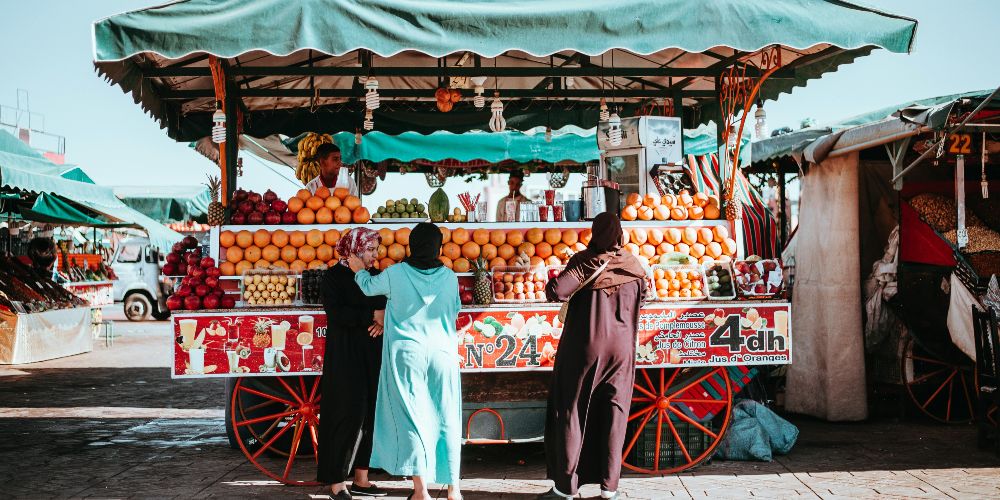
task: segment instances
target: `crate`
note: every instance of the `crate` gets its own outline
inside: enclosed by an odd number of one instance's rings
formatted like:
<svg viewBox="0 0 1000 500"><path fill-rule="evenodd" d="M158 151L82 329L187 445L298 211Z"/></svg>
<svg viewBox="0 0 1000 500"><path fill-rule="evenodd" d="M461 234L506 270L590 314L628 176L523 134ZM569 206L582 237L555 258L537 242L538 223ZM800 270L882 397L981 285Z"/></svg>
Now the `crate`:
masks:
<svg viewBox="0 0 1000 500"><path fill-rule="evenodd" d="M721 295L713 295L708 287L705 290L708 300L713 300L726 301L735 300L736 294L735 271L734 273L732 262L714 262L710 263L705 263L703 273L705 277L706 286L710 286L708 275L712 267L718 266L722 266L723 270L722 272L728 272L731 282L731 287L732 293Z"/></svg>
<svg viewBox="0 0 1000 500"><path fill-rule="evenodd" d="M541 303L546 302L544 295L544 288L548 281L548 274L546 268L539 266L533 268L528 266L497 266L490 270L491 278L494 284L493 293L505 293L506 289L498 289L498 286L503 286L509 284L504 282L498 284L498 277L502 277L506 275L512 275L516 277L528 273L535 275L536 279L532 280L533 285L532 292L536 294L535 298L529 299L501 299L494 297L493 303L510 304ZM541 292L541 297L537 296L537 292ZM535 284L541 283L540 287ZM516 285L516 283L509 283L512 285ZM523 279L520 283L524 283Z"/></svg>
<svg viewBox="0 0 1000 500"><path fill-rule="evenodd" d="M656 440L657 428L655 416L646 424L625 461L637 467L650 469L654 467L657 455ZM713 444L712 438L697 428L671 415L671 422L676 430L681 441L692 458L699 456ZM662 428L659 455L659 469L665 469L683 466L689 463L682 450L674 438L666 421L663 421ZM643 419L636 419L628 423L628 436L634 435ZM712 420L698 423L711 431L715 431Z"/></svg>
<svg viewBox="0 0 1000 500"><path fill-rule="evenodd" d="M698 297L661 297L657 294L655 300L659 302L697 301L701 301L706 299L707 285L704 270L700 264L657 264L650 267L654 272L658 269L678 271L697 271L700 275L700 279L702 296Z"/></svg>

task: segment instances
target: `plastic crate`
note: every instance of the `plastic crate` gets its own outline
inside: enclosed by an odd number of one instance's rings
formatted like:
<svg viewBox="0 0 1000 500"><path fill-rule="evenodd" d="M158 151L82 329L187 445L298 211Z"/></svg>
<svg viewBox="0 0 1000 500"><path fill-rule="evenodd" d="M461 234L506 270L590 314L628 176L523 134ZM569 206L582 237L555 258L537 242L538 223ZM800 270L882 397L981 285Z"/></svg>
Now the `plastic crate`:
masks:
<svg viewBox="0 0 1000 500"><path fill-rule="evenodd" d="M655 417L648 421L626 459L628 463L638 467L649 469L654 467L657 454L656 441L657 427ZM700 456L712 443L712 438L690 424L671 415L671 421L681 440L691 457ZM673 436L666 421L663 421L659 451L659 467L662 469L678 467L689 463L682 450ZM634 435L643 419L636 419L628 423L628 435ZM698 423L714 432L712 420Z"/></svg>
<svg viewBox="0 0 1000 500"><path fill-rule="evenodd" d="M706 300L705 292L707 291L707 283L705 279L705 275L704 270L700 264L656 264L651 267L654 273L658 269L678 271L697 271L700 276L699 280L701 284L701 288L702 296L698 297L685 296L677 297L662 297L657 294L654 300L658 302L698 301Z"/></svg>
<svg viewBox="0 0 1000 500"><path fill-rule="evenodd" d="M548 274L546 268L542 267L512 266L498 266L491 269L490 272L493 283L494 303L509 304L541 303L546 302L544 295L544 288L548 281ZM495 296L499 293L507 293L506 288L499 288L509 284L514 287L519 283L524 284L524 275L529 273L533 274L536 279L532 280L532 286L531 293L534 293L536 298L512 299L500 299ZM503 279L508 275L516 279L520 277L521 281L508 283ZM537 292L541 292L541 297L537 296ZM538 287L537 283L541 283L541 288ZM527 293L525 290L519 293Z"/></svg>

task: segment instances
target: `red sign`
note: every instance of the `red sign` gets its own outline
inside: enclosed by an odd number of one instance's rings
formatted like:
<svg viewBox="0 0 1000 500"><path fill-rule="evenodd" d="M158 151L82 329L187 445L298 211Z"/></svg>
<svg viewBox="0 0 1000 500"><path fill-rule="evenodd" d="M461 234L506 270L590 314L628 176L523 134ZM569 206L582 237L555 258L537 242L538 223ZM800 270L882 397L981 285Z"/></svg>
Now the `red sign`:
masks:
<svg viewBox="0 0 1000 500"><path fill-rule="evenodd" d="M313 311L175 313L173 317L174 347L173 378L260 376L315 374L322 372L327 324L323 311Z"/></svg>

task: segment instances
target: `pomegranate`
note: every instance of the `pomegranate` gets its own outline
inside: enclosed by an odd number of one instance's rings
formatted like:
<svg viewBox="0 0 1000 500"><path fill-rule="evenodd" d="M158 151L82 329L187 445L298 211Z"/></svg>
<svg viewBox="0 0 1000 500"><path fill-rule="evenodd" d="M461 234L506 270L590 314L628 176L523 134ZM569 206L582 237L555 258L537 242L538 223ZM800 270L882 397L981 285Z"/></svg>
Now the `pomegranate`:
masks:
<svg viewBox="0 0 1000 500"><path fill-rule="evenodd" d="M271 203L271 209L280 214L284 213L287 209L287 204L284 200L277 199Z"/></svg>
<svg viewBox="0 0 1000 500"><path fill-rule="evenodd" d="M198 279L203 279L205 276L205 272L203 268L197 266L191 265L188 272L188 277Z"/></svg>
<svg viewBox="0 0 1000 500"><path fill-rule="evenodd" d="M178 288L174 295L182 299L191 295L192 291L190 286L184 285Z"/></svg>
<svg viewBox="0 0 1000 500"><path fill-rule="evenodd" d="M202 284L195 287L195 294L199 297L203 297L207 295L211 292L211 289L206 285Z"/></svg>
<svg viewBox="0 0 1000 500"><path fill-rule="evenodd" d="M174 253L172 252L167 255L165 259L168 264L175 264L180 261L180 254L178 253Z"/></svg>
<svg viewBox="0 0 1000 500"><path fill-rule="evenodd" d="M167 309L172 311L181 309L183 304L182 298L176 295L172 295L167 298L166 303Z"/></svg>
<svg viewBox="0 0 1000 500"><path fill-rule="evenodd" d="M182 241L184 247L190 249L194 249L198 247L198 240L193 236L190 235L185 237Z"/></svg>
<svg viewBox="0 0 1000 500"><path fill-rule="evenodd" d="M236 307L236 300L233 296L225 295L221 300L221 308L226 309L232 309Z"/></svg>
<svg viewBox="0 0 1000 500"><path fill-rule="evenodd" d="M297 219L296 214L289 212L284 212L281 216L281 224L289 225L290 224L297 224Z"/></svg>
<svg viewBox="0 0 1000 500"><path fill-rule="evenodd" d="M278 199L278 197L276 193L269 189L264 193L263 197L263 201L269 204L273 203L274 201Z"/></svg>
<svg viewBox="0 0 1000 500"><path fill-rule="evenodd" d="M176 263L171 263L167 262L162 268L162 274L168 276L176 276Z"/></svg>
<svg viewBox="0 0 1000 500"><path fill-rule="evenodd" d="M236 189L233 195L233 201L237 202L241 202L246 200L248 196L248 192L243 189Z"/></svg>
<svg viewBox="0 0 1000 500"><path fill-rule="evenodd" d="M206 270L209 268L215 267L215 261L213 258L209 257L203 257L200 262L200 265L202 269Z"/></svg>
<svg viewBox="0 0 1000 500"><path fill-rule="evenodd" d="M206 276L218 278L220 275L221 277L221 272L219 268L215 267L210 267L205 269L206 275Z"/></svg>
<svg viewBox="0 0 1000 500"><path fill-rule="evenodd" d="M270 210L270 206L266 203L262 201L257 203L254 206L254 211L259 212L263 214Z"/></svg>
<svg viewBox="0 0 1000 500"><path fill-rule="evenodd" d="M172 252L178 254L182 254L185 249L184 245L180 242L178 242L172 245Z"/></svg>
<svg viewBox="0 0 1000 500"><path fill-rule="evenodd" d="M218 296L213 295L209 295L203 298L202 305L207 309L218 309L220 304L220 300Z"/></svg>
<svg viewBox="0 0 1000 500"><path fill-rule="evenodd" d="M251 225L258 225L262 224L263 220L263 213L254 211L250 213L247 218L247 223Z"/></svg>
<svg viewBox="0 0 1000 500"><path fill-rule="evenodd" d="M184 309L191 310L196 310L201 308L201 300L197 295L193 295L186 297L183 301Z"/></svg>
<svg viewBox="0 0 1000 500"><path fill-rule="evenodd" d="M193 289L198 286L202 284L203 282L202 278L198 278L190 276L187 277L188 281L187 285Z"/></svg>
<svg viewBox="0 0 1000 500"><path fill-rule="evenodd" d="M193 252L189 252L189 253L185 255L185 260L186 264L190 267L198 267L200 264L200 255Z"/></svg>
<svg viewBox="0 0 1000 500"><path fill-rule="evenodd" d="M219 280L217 277L207 276L203 281L205 286L206 286L213 290L217 289L219 285Z"/></svg>
<svg viewBox="0 0 1000 500"><path fill-rule="evenodd" d="M238 204L237 209L239 213L248 214L253 211L254 207L254 203L253 203L248 200L244 200Z"/></svg>
<svg viewBox="0 0 1000 500"><path fill-rule="evenodd" d="M177 270L177 276L186 275L188 266L183 262L179 262L178 264L177 262L177 267L176 272Z"/></svg>
<svg viewBox="0 0 1000 500"><path fill-rule="evenodd" d="M282 216L276 212L276 211L272 210L267 212L264 216L264 224L271 225L275 225L280 224L282 220Z"/></svg>
<svg viewBox="0 0 1000 500"><path fill-rule="evenodd" d="M246 222L246 215L241 212L237 212L232 214L230 222L235 225L244 225Z"/></svg>
<svg viewBox="0 0 1000 500"><path fill-rule="evenodd" d="M249 192L247 200L252 203L255 204L259 203L263 201L263 198L261 194L252 191L250 192Z"/></svg>

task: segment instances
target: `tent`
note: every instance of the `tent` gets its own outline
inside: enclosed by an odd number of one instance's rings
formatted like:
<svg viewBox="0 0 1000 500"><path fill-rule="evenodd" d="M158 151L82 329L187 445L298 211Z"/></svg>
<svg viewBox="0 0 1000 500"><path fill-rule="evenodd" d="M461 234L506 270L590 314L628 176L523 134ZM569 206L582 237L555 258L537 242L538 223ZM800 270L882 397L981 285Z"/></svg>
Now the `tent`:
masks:
<svg viewBox="0 0 1000 500"><path fill-rule="evenodd" d="M207 186L112 186L114 194L127 205L147 216L163 223L190 221L201 218L207 214L211 198Z"/></svg>

